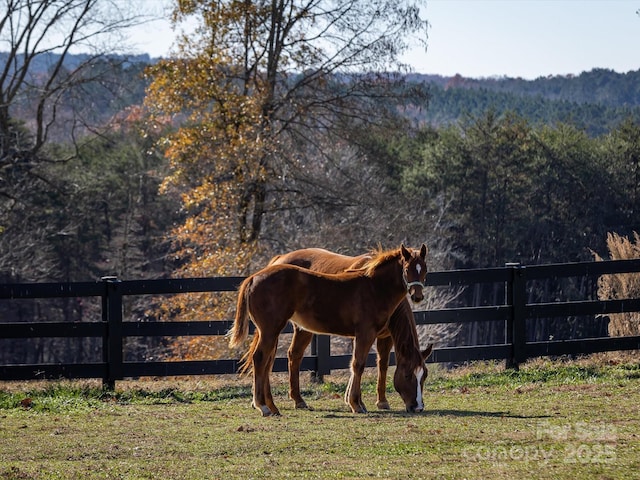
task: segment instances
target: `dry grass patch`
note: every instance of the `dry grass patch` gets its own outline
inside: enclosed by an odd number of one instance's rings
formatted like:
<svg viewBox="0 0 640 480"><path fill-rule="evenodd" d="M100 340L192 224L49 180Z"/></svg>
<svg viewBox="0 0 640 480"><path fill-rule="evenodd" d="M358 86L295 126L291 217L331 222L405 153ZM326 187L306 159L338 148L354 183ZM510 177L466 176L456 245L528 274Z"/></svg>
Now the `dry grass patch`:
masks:
<svg viewBox="0 0 640 480"><path fill-rule="evenodd" d="M598 298L602 300L640 298L640 273L631 273L604 275L598 279ZM640 258L640 235L635 231L632 239L613 233L607 234L607 248L609 252L609 258L613 260L636 259ZM610 337L623 336L640 336L640 312L625 312L609 315L608 333ZM594 258L599 261L604 259L593 251Z"/></svg>

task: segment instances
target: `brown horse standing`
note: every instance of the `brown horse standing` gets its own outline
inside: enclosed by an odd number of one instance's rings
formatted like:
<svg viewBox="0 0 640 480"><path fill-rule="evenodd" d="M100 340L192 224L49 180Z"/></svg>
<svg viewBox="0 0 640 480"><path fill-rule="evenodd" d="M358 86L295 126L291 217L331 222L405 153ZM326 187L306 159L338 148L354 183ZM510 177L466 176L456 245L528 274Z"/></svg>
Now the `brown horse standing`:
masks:
<svg viewBox="0 0 640 480"><path fill-rule="evenodd" d="M396 369L394 377L394 387L404 401L406 410L411 412L422 408L423 402L417 393L421 386L414 374L416 368L426 360L431 353L432 345L428 346L424 351L420 351L419 341L412 310L406 297L393 313L386 328L379 332L376 343L377 359L377 399L376 406L381 409L390 409L386 396L386 380L391 349L396 342ZM324 273L334 274L361 267L372 257L373 253L365 254L355 257L338 254L321 248L305 248L274 257L269 265L289 264ZM296 408L309 408L300 393L299 378L300 366L305 351L313 337L313 333L294 324L292 341L288 353L288 361L290 392L290 398L294 401Z"/></svg>
<svg viewBox="0 0 640 480"><path fill-rule="evenodd" d="M297 326L316 333L335 334L354 338L354 348L351 366L351 376L344 399L354 413L365 413L366 409L362 401L360 384L368 353L377 336L388 324L391 315L409 292L414 303L423 300L423 284L427 273L426 260L427 249L424 244L419 251L409 250L403 246L398 249L377 254L365 263L361 269L332 275L315 272L292 265L270 265L246 279L240 286L235 321L231 333L230 346L236 347L248 336L248 317L250 316L257 329L255 339L245 357L253 366L253 404L264 416L280 414L272 398L269 377L275 358L278 336L290 319ZM420 387L415 395L421 400L421 390L425 377L425 367L422 361L413 373ZM418 405L414 411L421 411L423 407Z"/></svg>

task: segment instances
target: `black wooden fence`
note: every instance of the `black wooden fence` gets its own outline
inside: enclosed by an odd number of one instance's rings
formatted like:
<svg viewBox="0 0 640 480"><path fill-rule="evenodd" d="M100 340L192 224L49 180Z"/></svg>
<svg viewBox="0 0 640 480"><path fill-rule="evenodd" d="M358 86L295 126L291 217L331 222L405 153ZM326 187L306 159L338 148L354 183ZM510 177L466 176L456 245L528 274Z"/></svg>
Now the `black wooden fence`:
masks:
<svg viewBox="0 0 640 480"><path fill-rule="evenodd" d="M149 322L123 321L123 296L234 291L243 279L239 277L123 281L109 277L98 282L85 282L0 285L0 300L72 297L100 297L102 301L102 318L93 322L26 322L12 323L0 320L0 339L95 337L102 338L102 361L91 363L17 364L0 365L0 380L21 380L49 378L101 378L106 386L113 388L116 381L129 377L228 374L237 372L239 360L227 359L192 361L125 361L123 353L124 338L129 337L224 335L231 326L231 321L193 321ZM500 321L505 325L505 342L501 344L444 348L436 348L428 361L442 363L497 359L506 359L508 365L514 368L531 357L585 354L608 351L640 349L640 336L527 342L527 326L531 319L570 318L640 311L640 298L605 300L555 301L551 303L527 303L528 282L552 278L573 277L597 277L601 275L640 272L640 260L629 260L526 266L512 264L497 268L433 272L428 275L427 286L464 286L479 283L504 283L505 299L504 304L473 307L465 307L415 312L416 324L429 324ZM329 337L318 335L312 347L312 355L304 358L301 369L312 371L321 376L334 370L349 368L350 355L331 355ZM287 371L287 359L277 358L273 371ZM375 356L371 353L368 365L375 366Z"/></svg>

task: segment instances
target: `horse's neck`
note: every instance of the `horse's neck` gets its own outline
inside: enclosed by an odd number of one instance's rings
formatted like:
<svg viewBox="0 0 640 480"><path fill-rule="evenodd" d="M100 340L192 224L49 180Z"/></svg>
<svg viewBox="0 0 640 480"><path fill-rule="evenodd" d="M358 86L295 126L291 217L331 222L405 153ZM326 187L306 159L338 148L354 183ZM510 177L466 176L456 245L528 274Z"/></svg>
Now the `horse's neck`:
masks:
<svg viewBox="0 0 640 480"><path fill-rule="evenodd" d="M411 308L406 298L407 292L405 282L403 278L402 266L398 258L393 258L378 267L380 284L389 294L389 298L393 304L393 313L388 323L388 327L394 343L394 347L399 361L408 361L413 362L419 360L413 356L420 354L419 341Z"/></svg>
<svg viewBox="0 0 640 480"><path fill-rule="evenodd" d="M408 360L417 352L419 352L419 341L417 332L413 318L413 313L407 300L403 300L393 313L389 321L388 326L393 341L398 363L404 359Z"/></svg>
<svg viewBox="0 0 640 480"><path fill-rule="evenodd" d="M402 266L397 259L392 258L377 267L373 277L375 281L388 295L385 295L385 299L387 297L393 302L406 295L406 287L403 278Z"/></svg>

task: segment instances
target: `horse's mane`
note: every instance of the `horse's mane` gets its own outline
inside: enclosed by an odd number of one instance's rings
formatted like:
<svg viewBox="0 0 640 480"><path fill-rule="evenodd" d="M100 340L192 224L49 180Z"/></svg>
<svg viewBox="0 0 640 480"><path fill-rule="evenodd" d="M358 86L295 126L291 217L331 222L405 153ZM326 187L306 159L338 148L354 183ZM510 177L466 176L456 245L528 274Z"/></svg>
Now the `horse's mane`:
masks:
<svg viewBox="0 0 640 480"><path fill-rule="evenodd" d="M361 267L354 270L362 272L367 276L372 276L377 268L393 260L397 260L400 253L400 248L397 248L389 250L384 250L380 247L373 249L368 253L369 257Z"/></svg>

